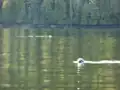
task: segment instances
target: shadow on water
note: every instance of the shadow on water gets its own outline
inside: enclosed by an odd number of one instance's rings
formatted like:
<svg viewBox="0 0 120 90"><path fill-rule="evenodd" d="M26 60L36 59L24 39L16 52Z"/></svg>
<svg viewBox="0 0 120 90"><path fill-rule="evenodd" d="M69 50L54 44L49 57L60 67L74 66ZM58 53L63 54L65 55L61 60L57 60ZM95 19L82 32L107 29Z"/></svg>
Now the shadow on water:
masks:
<svg viewBox="0 0 120 90"><path fill-rule="evenodd" d="M120 88L119 84L120 82L119 74L120 76L119 67L120 65L86 65L80 69L79 73L77 73L77 68L72 62L78 58L81 57L85 58L86 60L90 60L113 59L120 59L119 53L120 53L119 47L120 43L119 30L83 30L75 29L71 28L71 29L64 28L64 30L54 28L52 29L37 29L35 30L31 29L11 28L9 29L4 29L0 30L0 65L0 90L104 90L119 90Z"/></svg>

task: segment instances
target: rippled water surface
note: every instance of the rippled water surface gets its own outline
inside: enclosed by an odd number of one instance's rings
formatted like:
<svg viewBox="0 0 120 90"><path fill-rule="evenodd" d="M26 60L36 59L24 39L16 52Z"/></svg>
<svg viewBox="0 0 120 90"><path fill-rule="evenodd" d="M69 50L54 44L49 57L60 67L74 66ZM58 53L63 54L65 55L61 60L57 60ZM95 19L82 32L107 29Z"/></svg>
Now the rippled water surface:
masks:
<svg viewBox="0 0 120 90"><path fill-rule="evenodd" d="M119 71L120 65L88 65L88 64L84 66L80 69L79 74L75 64L73 64L73 61L80 57L82 57L87 60L91 60L95 61L105 59L115 59L119 60L120 58L120 47L119 49L120 43L120 38L119 34L120 32L119 30L107 29L103 30L103 29L88 30L80 29L29 29L18 29L12 28L10 29L2 29L1 32L0 40L2 40L0 46L0 53L1 51L0 58L0 90L104 90L119 90L120 88L119 83L120 85L120 73Z"/></svg>

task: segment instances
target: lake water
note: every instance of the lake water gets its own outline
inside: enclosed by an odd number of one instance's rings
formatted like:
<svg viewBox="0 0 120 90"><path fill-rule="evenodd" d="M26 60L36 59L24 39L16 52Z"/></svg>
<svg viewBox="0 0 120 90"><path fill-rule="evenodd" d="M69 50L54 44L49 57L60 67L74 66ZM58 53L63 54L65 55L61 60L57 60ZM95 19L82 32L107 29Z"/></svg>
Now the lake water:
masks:
<svg viewBox="0 0 120 90"><path fill-rule="evenodd" d="M1 52L0 59L1 63L0 82L0 90L120 90L120 79L119 74L120 76L120 72L119 70L120 66L119 64L113 65L86 65L80 69L79 74L75 64L73 64L73 61L80 57L81 57L87 60L97 61L105 59L115 59L119 60L120 58L120 35L119 37L120 30L118 29L80 29L68 28L60 29L56 28L48 29L31 29L11 28L5 28L1 29L2 36L0 37L1 43Z"/></svg>

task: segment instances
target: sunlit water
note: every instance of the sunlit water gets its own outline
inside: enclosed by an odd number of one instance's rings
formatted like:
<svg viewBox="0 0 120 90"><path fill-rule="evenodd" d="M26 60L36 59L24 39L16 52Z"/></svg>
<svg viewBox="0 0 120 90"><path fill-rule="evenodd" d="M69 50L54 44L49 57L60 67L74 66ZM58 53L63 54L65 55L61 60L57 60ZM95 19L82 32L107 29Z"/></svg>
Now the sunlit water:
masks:
<svg viewBox="0 0 120 90"><path fill-rule="evenodd" d="M72 61L77 60L77 58L82 57L87 60L91 60L93 61L107 59L115 59L119 60L120 58L119 54L120 52L119 48L120 44L120 37L117 35L118 31L112 31L114 30L107 31L107 30L103 32L103 30L81 30L83 31L77 30L66 30L68 29L62 30L58 29L54 30L25 30L19 29L21 30L4 30L4 37L2 37L3 41L3 51L4 53L0 55L1 58L2 56L2 63L0 77L1 81L0 79L1 90L56 90L109 90L118 90L120 89L119 85L120 81L119 74L120 76L119 67L120 65L85 65L79 69Z"/></svg>

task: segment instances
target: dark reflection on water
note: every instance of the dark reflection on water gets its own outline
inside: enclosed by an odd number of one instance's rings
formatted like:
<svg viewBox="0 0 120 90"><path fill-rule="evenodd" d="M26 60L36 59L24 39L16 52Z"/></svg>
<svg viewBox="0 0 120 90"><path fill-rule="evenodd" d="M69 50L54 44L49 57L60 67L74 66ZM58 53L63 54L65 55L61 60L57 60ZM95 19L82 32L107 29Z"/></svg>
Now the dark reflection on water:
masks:
<svg viewBox="0 0 120 90"><path fill-rule="evenodd" d="M85 58L87 60L91 60L114 59L120 59L119 56L120 51L119 49L120 43L120 39L119 35L120 31L116 30L90 30L66 29L62 30L58 29L40 29L36 30L30 29L22 30L24 29L17 29L13 28L9 30L4 30L4 36L2 37L3 49L4 54L1 54L0 57L4 57L4 62L3 59L0 75L1 80L0 82L0 86L1 90L89 90L118 90L120 89L119 85L120 81L119 74L120 76L119 67L120 65L86 65L80 69L79 73L77 73L77 68L72 62L78 58L81 57Z"/></svg>

